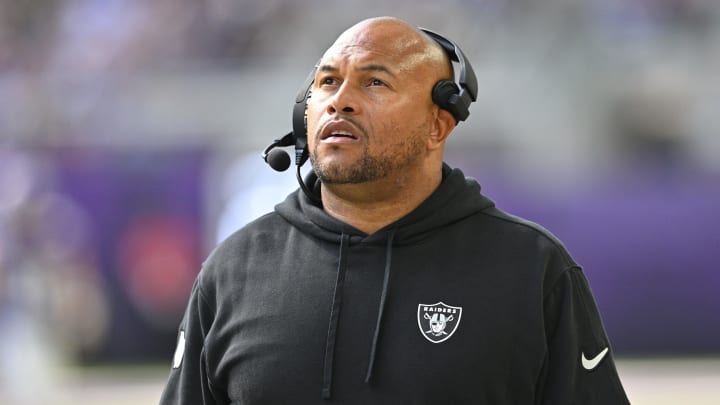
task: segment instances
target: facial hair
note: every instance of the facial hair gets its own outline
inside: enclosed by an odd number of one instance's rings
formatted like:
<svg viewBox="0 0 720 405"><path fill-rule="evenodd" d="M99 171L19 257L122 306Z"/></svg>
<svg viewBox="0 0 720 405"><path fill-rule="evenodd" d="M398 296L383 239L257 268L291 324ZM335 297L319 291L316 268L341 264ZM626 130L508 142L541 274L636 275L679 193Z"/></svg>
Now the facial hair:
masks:
<svg viewBox="0 0 720 405"><path fill-rule="evenodd" d="M425 149L425 135L428 128L424 125L419 125L407 138L389 146L379 153L371 154L370 149L371 138L364 132L366 141L363 146L363 150L360 158L348 164L328 163L318 159L319 154L318 149L320 142L316 143L310 155L311 164L315 173L324 184L357 184L382 179L394 172L398 172L402 169L409 167L424 155Z"/></svg>

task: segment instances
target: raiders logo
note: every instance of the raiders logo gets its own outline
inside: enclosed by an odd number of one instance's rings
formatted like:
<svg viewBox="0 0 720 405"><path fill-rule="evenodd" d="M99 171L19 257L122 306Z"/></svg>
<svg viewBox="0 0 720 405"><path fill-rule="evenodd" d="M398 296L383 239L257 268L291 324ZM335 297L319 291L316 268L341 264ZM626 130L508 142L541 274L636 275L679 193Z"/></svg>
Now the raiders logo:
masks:
<svg viewBox="0 0 720 405"><path fill-rule="evenodd" d="M447 305L442 302L430 305L426 304L418 304L417 319L421 334L429 341L433 343L440 343L445 341L451 337L457 329L461 319L462 311L462 307L455 307Z"/></svg>

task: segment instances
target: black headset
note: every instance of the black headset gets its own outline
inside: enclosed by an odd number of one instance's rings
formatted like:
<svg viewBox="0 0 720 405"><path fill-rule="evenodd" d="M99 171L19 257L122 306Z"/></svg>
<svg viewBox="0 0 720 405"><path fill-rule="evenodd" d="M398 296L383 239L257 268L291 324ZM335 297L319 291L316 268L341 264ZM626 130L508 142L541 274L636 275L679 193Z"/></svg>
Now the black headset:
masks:
<svg viewBox="0 0 720 405"><path fill-rule="evenodd" d="M458 82L451 80L439 80L432 89L432 99L435 104L451 113L457 122L466 120L469 115L469 107L472 102L476 101L478 88L476 76L471 65L458 45L454 42L432 31L422 28L418 28L438 43L445 51L452 61L458 62L460 69ZM293 130L281 138L275 140L263 151L262 159L277 171L285 171L290 165L290 156L282 150L272 150L277 147L295 146L295 158L298 180L306 194L310 194L300 176L300 168L307 160L309 156L307 144L307 102L309 98L317 69L317 64L307 77L295 99L292 121Z"/></svg>

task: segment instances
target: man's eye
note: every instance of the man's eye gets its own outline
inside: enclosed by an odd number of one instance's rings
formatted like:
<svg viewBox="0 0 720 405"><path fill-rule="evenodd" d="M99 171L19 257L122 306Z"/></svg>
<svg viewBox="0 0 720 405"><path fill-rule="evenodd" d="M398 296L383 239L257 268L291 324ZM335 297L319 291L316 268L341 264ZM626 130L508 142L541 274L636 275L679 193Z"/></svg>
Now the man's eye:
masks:
<svg viewBox="0 0 720 405"><path fill-rule="evenodd" d="M337 82L334 78L330 77L327 77L320 80L320 82L321 85L333 85L337 83Z"/></svg>
<svg viewBox="0 0 720 405"><path fill-rule="evenodd" d="M370 83L371 86L384 86L386 85L382 80L376 79L372 79Z"/></svg>

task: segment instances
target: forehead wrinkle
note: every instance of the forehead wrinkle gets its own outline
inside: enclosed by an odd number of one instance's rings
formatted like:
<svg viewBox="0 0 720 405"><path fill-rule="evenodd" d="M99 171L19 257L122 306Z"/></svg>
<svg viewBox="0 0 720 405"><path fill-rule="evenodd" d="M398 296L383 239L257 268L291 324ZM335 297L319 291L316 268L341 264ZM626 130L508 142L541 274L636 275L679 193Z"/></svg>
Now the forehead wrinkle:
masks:
<svg viewBox="0 0 720 405"><path fill-rule="evenodd" d="M381 64L368 64L370 65L362 66L358 70L367 72L374 71L385 72L395 78L395 74L387 67Z"/></svg>

